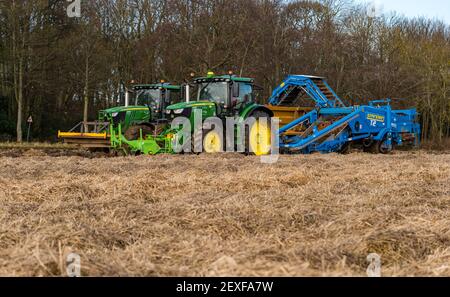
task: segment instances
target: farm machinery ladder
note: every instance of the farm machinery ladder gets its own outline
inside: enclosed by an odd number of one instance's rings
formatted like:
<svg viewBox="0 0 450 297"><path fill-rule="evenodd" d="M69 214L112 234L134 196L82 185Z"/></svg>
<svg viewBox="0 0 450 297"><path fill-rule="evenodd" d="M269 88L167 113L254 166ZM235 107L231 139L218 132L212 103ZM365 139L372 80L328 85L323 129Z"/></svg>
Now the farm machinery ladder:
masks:
<svg viewBox="0 0 450 297"><path fill-rule="evenodd" d="M328 84L323 77L299 75L290 75L276 88L275 88L268 102L273 106L286 106L294 103L299 94L302 93L307 94L309 98L315 101L317 107L323 108L340 106L345 107L342 101Z"/></svg>

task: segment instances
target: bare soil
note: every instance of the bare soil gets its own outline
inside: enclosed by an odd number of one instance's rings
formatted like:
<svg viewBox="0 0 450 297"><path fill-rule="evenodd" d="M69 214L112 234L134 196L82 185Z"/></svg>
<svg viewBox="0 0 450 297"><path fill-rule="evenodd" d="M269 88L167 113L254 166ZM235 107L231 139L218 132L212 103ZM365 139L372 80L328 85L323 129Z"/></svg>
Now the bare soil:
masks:
<svg viewBox="0 0 450 297"><path fill-rule="evenodd" d="M109 158L76 151L20 150L13 148L0 151L0 275L66 275L66 256L73 251L81 256L81 271L83 275L166 276L366 276L368 253L379 253L382 264L382 275L391 276L431 275L450 276L450 154L443 152L396 152L390 155L375 155L363 153L319 155L284 155L273 165L260 163L260 158L238 154L202 155L165 155Z"/></svg>

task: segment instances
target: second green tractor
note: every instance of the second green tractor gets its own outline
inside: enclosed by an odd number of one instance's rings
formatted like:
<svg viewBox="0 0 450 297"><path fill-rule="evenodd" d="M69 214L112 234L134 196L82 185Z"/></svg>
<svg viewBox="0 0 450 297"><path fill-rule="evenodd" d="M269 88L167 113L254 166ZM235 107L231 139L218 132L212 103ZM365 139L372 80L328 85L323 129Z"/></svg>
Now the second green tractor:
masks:
<svg viewBox="0 0 450 297"><path fill-rule="evenodd" d="M192 88L192 92L187 91L186 93L192 93L192 101L182 102L168 106L166 110L167 115L171 119L181 116L188 118L191 125L191 140L198 141L200 131L202 135L201 142L202 151L209 153L215 153L224 151L226 146L224 134L233 135L235 144L241 141L244 148L245 152L260 155L267 154L270 149L271 132L269 119L273 116L273 112L263 105L256 103L254 81L252 78L239 77L232 75L222 75L218 76L210 71L207 76L196 78L189 84L189 89ZM246 125L233 125L231 133L226 133L224 130L221 136L216 129L207 128L195 129L194 117L195 113L200 114L203 122L209 118L214 117L218 119L222 122L222 127L226 130L226 119L234 119L235 123L245 123L250 116L255 120ZM197 152L194 147L193 142L191 141L192 151ZM245 132L239 130L245 128ZM236 150L236 146L232 148Z"/></svg>

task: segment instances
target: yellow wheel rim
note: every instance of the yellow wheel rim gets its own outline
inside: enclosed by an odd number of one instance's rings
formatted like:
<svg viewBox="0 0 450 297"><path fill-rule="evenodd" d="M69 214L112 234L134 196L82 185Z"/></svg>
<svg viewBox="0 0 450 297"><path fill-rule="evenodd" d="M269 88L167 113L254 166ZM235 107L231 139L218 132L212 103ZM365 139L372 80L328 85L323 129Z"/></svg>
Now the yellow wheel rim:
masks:
<svg viewBox="0 0 450 297"><path fill-rule="evenodd" d="M271 132L270 127L266 121L257 119L255 123L252 126L250 130L250 138L249 140L250 144L250 148L253 153L258 156L261 155L265 155L270 152L271 144Z"/></svg>
<svg viewBox="0 0 450 297"><path fill-rule="evenodd" d="M203 144L204 150L207 153L214 153L221 152L222 150L222 142L220 136L217 132L213 131L209 131L204 138Z"/></svg>

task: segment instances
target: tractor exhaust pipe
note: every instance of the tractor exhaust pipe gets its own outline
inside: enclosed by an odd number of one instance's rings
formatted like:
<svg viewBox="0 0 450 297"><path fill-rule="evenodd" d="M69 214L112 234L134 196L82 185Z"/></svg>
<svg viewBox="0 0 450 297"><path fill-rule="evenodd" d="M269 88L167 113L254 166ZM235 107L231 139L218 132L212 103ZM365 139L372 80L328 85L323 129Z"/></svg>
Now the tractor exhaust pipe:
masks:
<svg viewBox="0 0 450 297"><path fill-rule="evenodd" d="M185 90L186 94L186 102L190 102L190 87L188 82L186 85L186 92Z"/></svg>
<svg viewBox="0 0 450 297"><path fill-rule="evenodd" d="M129 106L129 92L127 88L125 88L125 107Z"/></svg>

